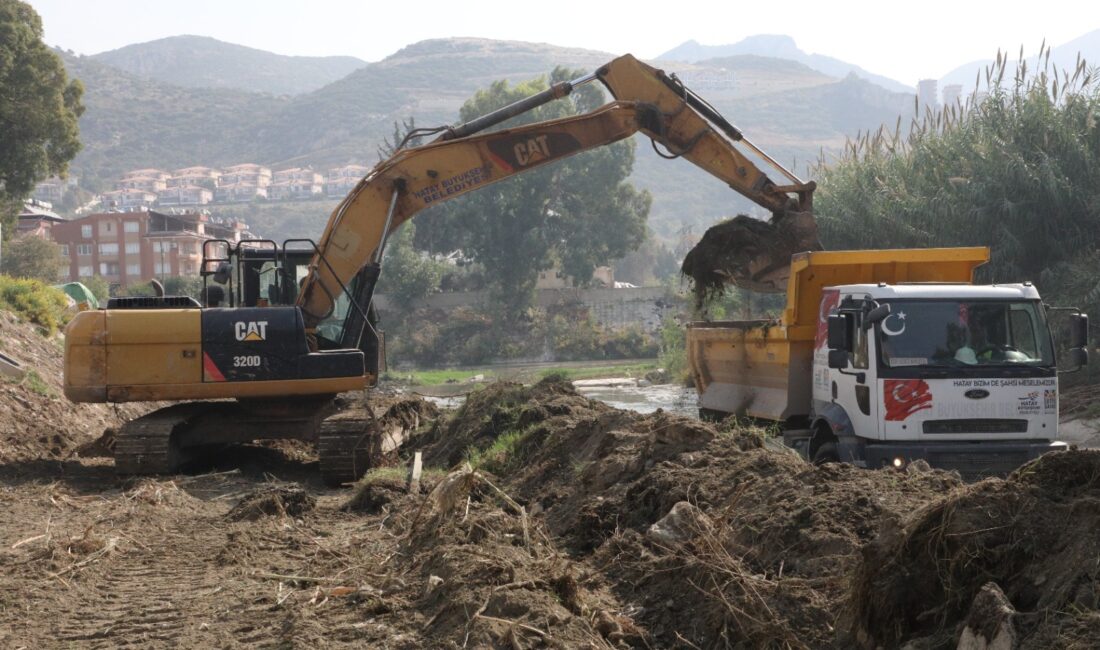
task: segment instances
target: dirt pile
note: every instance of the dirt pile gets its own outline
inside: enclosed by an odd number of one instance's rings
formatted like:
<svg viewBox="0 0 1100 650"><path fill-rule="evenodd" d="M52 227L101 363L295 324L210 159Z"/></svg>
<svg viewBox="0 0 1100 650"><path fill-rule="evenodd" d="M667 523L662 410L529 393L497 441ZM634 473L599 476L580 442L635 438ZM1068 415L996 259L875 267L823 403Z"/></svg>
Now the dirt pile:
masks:
<svg viewBox="0 0 1100 650"><path fill-rule="evenodd" d="M853 630L868 642L891 646L908 639L922 638L930 648L952 642L962 634L961 622L987 584L992 583L1018 613L1013 618L1013 632L1024 648L1071 647L1096 647L1100 615L1100 536L1100 451L1087 450L1049 454L1020 468L1006 480L991 479L953 491L948 497L925 506L911 518L867 546L853 586Z"/></svg>
<svg viewBox="0 0 1100 650"><path fill-rule="evenodd" d="M46 337L33 325L22 321L9 312L0 311L0 351L18 360L28 372L19 382L0 377L0 463L41 458L61 459L71 455L78 447L95 439L107 429L146 412L147 407L142 405L72 404L63 396L63 338L59 335Z"/></svg>
<svg viewBox="0 0 1100 650"><path fill-rule="evenodd" d="M941 472L867 471L848 466L815 467L765 441L761 430L717 427L661 412L645 416L612 409L576 394L568 384L546 381L534 386L494 385L476 395L447 423L414 444L427 444L426 457L447 462L469 458L497 479L502 489L528 510L575 562L600 577L620 604L620 611L654 647L727 646L844 647L848 637L835 629L837 613L847 594L847 577L858 564L862 547L877 537L879 527L936 500L962 484L956 476ZM670 526L670 511L679 519Z"/></svg>
<svg viewBox="0 0 1100 650"><path fill-rule="evenodd" d="M426 617L427 646L444 647L451 643L479 647L606 647L612 645L639 646L647 639L630 618L619 613L623 607L590 572L557 549L544 525L527 514L526 509L493 484L486 476L466 466L443 479L429 495L410 526L403 547L409 571L419 576L423 591L417 610Z"/></svg>
<svg viewBox="0 0 1100 650"><path fill-rule="evenodd" d="M692 280L696 303L700 307L724 292L727 286L732 285L759 292L785 292L791 256L800 252L821 249L813 216L808 213L795 213L786 217L765 221L744 215L740 215L710 227L696 246L685 256L680 272Z"/></svg>

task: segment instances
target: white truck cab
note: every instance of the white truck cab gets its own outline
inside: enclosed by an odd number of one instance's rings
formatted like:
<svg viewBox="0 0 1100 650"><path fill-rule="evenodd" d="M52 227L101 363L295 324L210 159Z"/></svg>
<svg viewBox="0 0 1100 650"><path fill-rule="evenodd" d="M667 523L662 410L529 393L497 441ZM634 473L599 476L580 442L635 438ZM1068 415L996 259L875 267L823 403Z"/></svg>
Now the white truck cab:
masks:
<svg viewBox="0 0 1100 650"><path fill-rule="evenodd" d="M876 283L823 288L820 314L824 322L815 341L812 420L816 434L808 452L816 461L841 460L868 467L903 466L918 458L973 474L1003 473L1045 452L1067 447L1058 440L1058 368L1046 310L1035 287L1029 283L992 285ZM1074 315L1076 365L1086 364L1087 317Z"/></svg>

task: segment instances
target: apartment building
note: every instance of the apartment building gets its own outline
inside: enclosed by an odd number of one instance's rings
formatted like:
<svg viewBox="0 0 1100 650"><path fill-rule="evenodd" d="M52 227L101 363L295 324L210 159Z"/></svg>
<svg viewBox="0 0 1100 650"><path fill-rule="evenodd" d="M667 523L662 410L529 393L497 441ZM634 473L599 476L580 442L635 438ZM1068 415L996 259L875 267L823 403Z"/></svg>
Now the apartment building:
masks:
<svg viewBox="0 0 1100 650"><path fill-rule="evenodd" d="M46 204L31 198L30 202L25 202L18 216L16 231L16 236L33 236L49 240L51 236L52 226L57 223L63 223L67 221L48 208Z"/></svg>
<svg viewBox="0 0 1100 650"><path fill-rule="evenodd" d="M162 190L157 193L157 205L161 207L206 205L213 200L214 192L204 187L189 185L179 185Z"/></svg>
<svg viewBox="0 0 1100 650"><path fill-rule="evenodd" d="M176 175L175 174L166 181L166 188L169 189L180 187L188 187L192 186L205 188L214 193L217 187L218 174L212 175L201 173L191 173Z"/></svg>
<svg viewBox="0 0 1100 650"><path fill-rule="evenodd" d="M132 170L124 173L121 178L123 180L131 178L144 177L150 177L165 181L170 177L169 173L163 170L154 168L145 168L143 169Z"/></svg>
<svg viewBox="0 0 1100 650"><path fill-rule="evenodd" d="M214 168L203 166L193 166L174 170L172 170L171 177L191 176L192 175L217 179L221 172Z"/></svg>
<svg viewBox="0 0 1100 650"><path fill-rule="evenodd" d="M249 184L264 187L272 183L272 172L270 168L255 164L249 163L227 167L218 178L218 186L227 185Z"/></svg>
<svg viewBox="0 0 1100 650"><path fill-rule="evenodd" d="M350 164L340 167L329 169L325 177L325 195L331 198L340 198L348 194L365 175L371 170L367 166Z"/></svg>
<svg viewBox="0 0 1100 650"><path fill-rule="evenodd" d="M275 171L273 175L273 184L284 182L297 182L323 185L324 179L322 175L308 168L292 168Z"/></svg>
<svg viewBox="0 0 1100 650"><path fill-rule="evenodd" d="M101 196L102 204L108 208L127 211L148 209L154 205L157 199L157 194L151 191L136 189L121 189L103 193Z"/></svg>
<svg viewBox="0 0 1100 650"><path fill-rule="evenodd" d="M51 236L61 247L62 256L69 261L67 279L75 281L99 275L113 285L123 288L155 278L198 274L202 256L202 242L215 238L235 241L250 237L244 222L222 221L199 212L171 214L152 211L94 213L75 220L52 224Z"/></svg>
<svg viewBox="0 0 1100 650"><path fill-rule="evenodd" d="M219 184L215 194L217 201L226 203L237 202L245 202L260 199L266 199L268 196L268 187L244 182L240 182L229 184Z"/></svg>
<svg viewBox="0 0 1100 650"><path fill-rule="evenodd" d="M167 179L154 176L132 176L115 181L115 190L139 190L154 193L166 189L167 185Z"/></svg>

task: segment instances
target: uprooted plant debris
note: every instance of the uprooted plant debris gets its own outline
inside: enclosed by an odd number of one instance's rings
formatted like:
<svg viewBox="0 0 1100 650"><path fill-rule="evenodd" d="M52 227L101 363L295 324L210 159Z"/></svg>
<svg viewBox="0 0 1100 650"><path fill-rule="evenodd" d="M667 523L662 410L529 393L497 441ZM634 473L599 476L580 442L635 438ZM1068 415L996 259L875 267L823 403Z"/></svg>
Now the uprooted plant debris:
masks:
<svg viewBox="0 0 1100 650"><path fill-rule="evenodd" d="M983 591L1000 593L1009 610L1004 629L1025 648L1095 647L1100 639L1100 536L1100 450L1051 453L1016 470L1006 481L991 479L956 490L927 506L865 547L852 589L853 632L891 647L905 640L922 639L930 648L948 645L972 623L963 619L981 603ZM997 635L988 631L983 635L989 642Z"/></svg>
<svg viewBox="0 0 1100 650"><path fill-rule="evenodd" d="M724 293L728 286L734 285L757 292L781 292L786 290L786 280L792 254L821 249L813 218L800 212L765 221L742 214L708 228L701 239L684 258L681 268L681 274L691 279L697 307L701 307Z"/></svg>
<svg viewBox="0 0 1100 650"><path fill-rule="evenodd" d="M288 517L298 517L314 508L317 500L301 488L296 486L265 486L249 493L242 498L226 516L230 521L255 520L265 516Z"/></svg>

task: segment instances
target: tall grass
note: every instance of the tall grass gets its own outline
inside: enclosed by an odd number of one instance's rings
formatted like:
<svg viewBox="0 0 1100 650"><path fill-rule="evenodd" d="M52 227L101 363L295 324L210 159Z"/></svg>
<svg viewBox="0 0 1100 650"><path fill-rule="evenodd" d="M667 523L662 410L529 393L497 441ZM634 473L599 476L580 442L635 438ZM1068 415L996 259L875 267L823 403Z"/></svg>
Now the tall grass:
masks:
<svg viewBox="0 0 1100 650"><path fill-rule="evenodd" d="M893 128L862 134L850 141L837 161L820 160L816 173L820 188L816 201L823 241L830 249L990 245L992 261L981 273L989 281L1035 281L1048 296L1087 296L1095 306L1100 298L1100 266L1096 265L1100 233L1100 92L1096 71L1080 59L1072 72L1052 68L1046 48L1039 57L1039 68L1031 71L1022 57L1011 79L1006 77L1007 57L1001 54L985 74L989 95L974 94L963 103L924 113L904 130L900 121Z"/></svg>

